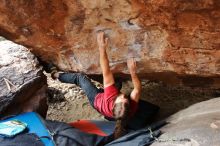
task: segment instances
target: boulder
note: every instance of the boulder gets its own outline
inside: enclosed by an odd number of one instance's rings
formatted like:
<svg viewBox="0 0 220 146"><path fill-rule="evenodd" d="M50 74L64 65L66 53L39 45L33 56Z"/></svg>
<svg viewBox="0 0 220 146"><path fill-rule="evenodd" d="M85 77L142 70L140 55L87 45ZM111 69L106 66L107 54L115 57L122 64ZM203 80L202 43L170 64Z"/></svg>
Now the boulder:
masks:
<svg viewBox="0 0 220 146"><path fill-rule="evenodd" d="M161 129L163 133L159 138L157 142L151 145L154 146L213 146L217 145L216 146L220 144L219 133L220 135L220 119L217 117L220 117L220 97L218 98L212 99L207 101L201 102L191 106L186 109L179 112L175 114L166 120L170 123Z"/></svg>
<svg viewBox="0 0 220 146"><path fill-rule="evenodd" d="M39 113L44 116L46 116L47 106L46 90L47 88L46 78L43 73L42 68L39 64L35 56L26 48L20 45L18 45L10 41L0 41L0 80L1 78L0 87L1 90L0 95L0 116L3 117L3 116L17 114L22 112L26 112L35 111Z"/></svg>
<svg viewBox="0 0 220 146"><path fill-rule="evenodd" d="M30 48L33 53L45 61L55 63L61 70L70 71L77 71L84 72L88 74L101 74L98 56L99 58L96 41L96 34L97 30L104 30L110 41L108 52L111 68L114 73L123 74L128 74L126 60L132 56L136 59L138 67L138 72L141 78L146 78L152 80L161 80L168 83L175 84L180 84L190 86L198 86L219 88L220 82L220 38L220 0L196 0L192 1L162 0L142 0L138 1L134 0L70 0L22 0L16 1L2 0L0 4L0 34L6 38Z"/></svg>

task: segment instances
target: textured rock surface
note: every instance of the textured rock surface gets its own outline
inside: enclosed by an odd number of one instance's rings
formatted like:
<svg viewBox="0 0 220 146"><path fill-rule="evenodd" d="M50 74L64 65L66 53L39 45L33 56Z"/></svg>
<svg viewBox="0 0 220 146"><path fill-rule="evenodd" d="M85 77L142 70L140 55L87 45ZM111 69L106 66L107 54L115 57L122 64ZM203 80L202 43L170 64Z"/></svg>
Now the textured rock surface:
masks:
<svg viewBox="0 0 220 146"><path fill-rule="evenodd" d="M152 146L190 146L188 145L195 146L205 146L212 145L212 146L216 145L216 146L220 144L220 140L218 136L220 133L220 118L219 120L220 112L220 98L217 98L213 99L196 104L184 110L177 113L169 118L168 120L170 123L162 129L164 133L159 138L160 142L155 142L157 143L152 144Z"/></svg>
<svg viewBox="0 0 220 146"><path fill-rule="evenodd" d="M36 111L45 116L47 107L46 101L46 95L45 95L47 87L46 81L46 77L43 75L42 70L33 54L24 47L20 45L15 44L10 41L0 41L0 80L0 91L1 89L0 98L0 114L1 116L10 114L14 114L27 111Z"/></svg>
<svg viewBox="0 0 220 146"><path fill-rule="evenodd" d="M12 1L2 0L0 4L0 35L31 48L33 53L45 60L54 62L61 70L80 71L90 74L100 74L100 69L98 61L98 55L95 36L95 32L101 29L105 31L110 39L110 46L108 51L111 67L115 73L128 73L126 65L126 59L130 57L135 57L138 62L138 67L140 75L149 79L159 79L171 83L178 83L191 86L219 87L220 81L219 77L220 71L220 0L195 0L191 1L179 0L99 0L55 0L51 1L47 0L20 0Z"/></svg>

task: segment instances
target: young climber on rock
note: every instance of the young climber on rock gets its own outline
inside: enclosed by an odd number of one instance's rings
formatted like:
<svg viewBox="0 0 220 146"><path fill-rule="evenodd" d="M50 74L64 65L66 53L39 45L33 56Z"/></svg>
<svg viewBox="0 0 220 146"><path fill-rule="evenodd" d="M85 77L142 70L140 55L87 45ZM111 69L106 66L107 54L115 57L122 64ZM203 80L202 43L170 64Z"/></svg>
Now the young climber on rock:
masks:
<svg viewBox="0 0 220 146"><path fill-rule="evenodd" d="M128 67L131 77L134 88L131 93L129 98L123 93L121 93L115 85L115 81L112 73L110 69L108 57L106 51L108 44L108 38L105 39L104 32L100 31L97 35L97 39L99 54L100 64L103 76L103 80L104 90L101 90L96 87L87 76L81 73L65 73L59 72L55 69L51 72L52 78L57 79L64 83L71 83L80 86L87 96L90 103L93 108L94 108L100 113L106 117L110 118L114 118L116 121L116 125L114 135L115 139L123 135L127 121L130 116L135 113L139 99L141 91L141 84L139 79L136 73L136 62L132 59L128 59L127 63Z"/></svg>

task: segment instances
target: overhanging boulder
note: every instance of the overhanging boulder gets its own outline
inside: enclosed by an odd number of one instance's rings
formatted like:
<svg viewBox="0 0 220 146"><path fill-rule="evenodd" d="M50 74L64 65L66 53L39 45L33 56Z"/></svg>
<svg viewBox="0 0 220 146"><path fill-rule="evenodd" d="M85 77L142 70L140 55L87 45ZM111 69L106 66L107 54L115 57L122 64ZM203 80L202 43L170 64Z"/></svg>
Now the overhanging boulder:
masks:
<svg viewBox="0 0 220 146"><path fill-rule="evenodd" d="M220 38L220 0L208 0L186 1L167 0L153 1L107 0L98 1L89 0L55 0L51 1L45 0L24 0L14 1L2 0L0 4L0 35L32 49L32 52L43 60L55 63L61 70L76 71L80 71L89 74L102 74L98 62L98 53L95 34L97 30L103 29L110 39L110 48L108 51L111 68L116 73L129 74L126 65L126 60L131 57L135 57L137 61L139 74L143 78L147 78L153 80L158 79L173 84L177 83L192 86L199 86L219 88L220 82Z"/></svg>

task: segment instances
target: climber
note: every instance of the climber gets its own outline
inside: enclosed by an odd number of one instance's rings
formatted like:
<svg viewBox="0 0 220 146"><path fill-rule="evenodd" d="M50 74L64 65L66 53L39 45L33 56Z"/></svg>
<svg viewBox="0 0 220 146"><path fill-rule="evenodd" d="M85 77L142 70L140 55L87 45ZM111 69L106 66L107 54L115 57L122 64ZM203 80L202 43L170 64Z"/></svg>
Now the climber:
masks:
<svg viewBox="0 0 220 146"><path fill-rule="evenodd" d="M85 92L92 107L96 109L99 113L103 114L106 118L114 118L116 121L116 125L114 135L116 139L124 134L125 134L125 128L127 120L132 114L134 114L137 108L137 104L139 100L141 89L141 84L139 79L136 73L136 63L133 58L128 59L127 63L128 67L134 87L130 95L130 99L126 97L126 95L120 92L120 89L116 88L114 78L109 66L109 62L108 57L106 51L108 44L108 38L105 39L104 32L100 31L97 35L97 39L98 47L100 55L100 65L102 70L103 76L104 91L96 87L87 76L81 73L66 73L58 72L54 67L51 73L52 79L58 79L62 82L67 83L72 83L80 86Z"/></svg>

